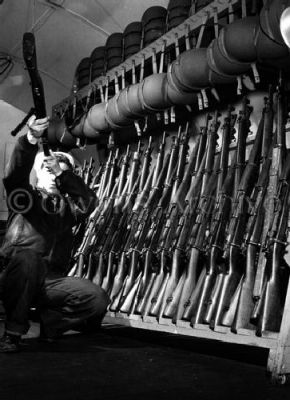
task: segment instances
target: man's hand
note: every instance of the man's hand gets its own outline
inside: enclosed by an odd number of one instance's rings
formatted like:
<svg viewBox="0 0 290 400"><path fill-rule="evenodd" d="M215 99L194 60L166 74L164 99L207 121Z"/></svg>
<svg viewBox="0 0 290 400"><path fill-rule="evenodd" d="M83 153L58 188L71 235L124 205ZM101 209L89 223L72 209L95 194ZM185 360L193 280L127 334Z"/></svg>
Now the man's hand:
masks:
<svg viewBox="0 0 290 400"><path fill-rule="evenodd" d="M56 176L59 176L63 171L58 161L58 160L52 151L50 149L50 156L44 157L44 161L43 162L45 169L46 167L48 171L52 173Z"/></svg>
<svg viewBox="0 0 290 400"><path fill-rule="evenodd" d="M36 144L39 140L43 134L44 130L48 128L49 124L49 117L47 117L40 119L36 119L36 115L32 115L34 116L31 116L27 123L28 129L27 137L29 142L32 144Z"/></svg>

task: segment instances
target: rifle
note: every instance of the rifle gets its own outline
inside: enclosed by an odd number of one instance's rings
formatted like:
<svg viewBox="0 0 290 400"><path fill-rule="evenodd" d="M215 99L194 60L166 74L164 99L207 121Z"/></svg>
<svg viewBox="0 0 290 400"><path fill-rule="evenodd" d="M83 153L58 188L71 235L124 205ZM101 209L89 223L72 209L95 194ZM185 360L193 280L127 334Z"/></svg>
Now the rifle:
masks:
<svg viewBox="0 0 290 400"><path fill-rule="evenodd" d="M46 109L44 92L43 83L38 71L37 66L36 46L34 34L31 32L26 32L23 36L22 46L23 50L23 57L30 77L31 83L32 92L34 103L35 113L37 118L44 118L47 116ZM49 156L50 154L48 142L48 135L47 129L43 132L42 139L42 145L45 156Z"/></svg>
<svg viewBox="0 0 290 400"><path fill-rule="evenodd" d="M286 158L279 185L278 200L276 203L274 217L271 229L268 233L267 242L265 253L267 261L265 270L266 280L260 301L263 305L258 308L261 310L258 316L257 331L257 335L261 335L268 331L279 332L282 315L281 268L280 267L287 243L287 235L289 211L289 189L290 167L290 153L289 151Z"/></svg>
<svg viewBox="0 0 290 400"><path fill-rule="evenodd" d="M102 201L104 196L106 185L107 185L110 172L110 168L112 164L113 154L114 154L113 149L111 149L106 163L105 165L104 172L101 179L99 188L97 194L97 196L100 202Z"/></svg>
<svg viewBox="0 0 290 400"><path fill-rule="evenodd" d="M264 212L263 203L267 185L268 175L271 161L268 157L264 162L253 196L256 200L253 209L251 210L249 219L247 224L246 233L244 240L245 245L243 251L244 255L246 252L246 266L245 273L243 278L238 296L237 304L235 305L232 299L229 310L223 316L222 325L231 326L231 330L237 334L238 329L250 329L253 327L250 323L250 319L254 306L254 302L252 296L255 276L257 255L260 247L259 243L262 231L264 219Z"/></svg>
<svg viewBox="0 0 290 400"><path fill-rule="evenodd" d="M207 131L207 142L206 147L207 149L206 154L205 167L202 182L200 196L201 194L201 198L206 190L207 190L208 182L211 176L213 168L214 162L214 156L216 148L217 134L217 133L220 123L218 119L220 115L217 109L214 114L213 120L210 125L210 127Z"/></svg>
<svg viewBox="0 0 290 400"><path fill-rule="evenodd" d="M246 264L245 273L238 291L234 295L229 308L225 313L222 321L222 325L231 326L231 330L236 333L240 329L253 329L253 325L250 322L250 317L252 313L254 305L252 297L256 268L257 256L260 248L259 244L263 226L265 214L263 206L263 202L265 197L268 181L272 149L271 144L272 138L273 116L272 100L273 94L272 89L272 85L269 86L269 97L264 99L265 104L260 122L258 128L263 130L263 134L261 156L261 169L257 184L255 186L249 202L250 210L242 251L246 256Z"/></svg>
<svg viewBox="0 0 290 400"><path fill-rule="evenodd" d="M219 155L214 162L213 172L209 181L206 190L200 199L197 211L195 215L195 209L189 204L184 215L181 218L182 223L181 224L180 234L177 234L177 241L173 248L172 264L164 294L158 313L159 318L163 315L168 318L175 318L175 315L179 300L183 290L183 286L186 279L186 272L184 273L185 258L185 251L188 240L188 236L191 230L191 241L195 240L195 231L199 229L200 225L207 225L209 215L211 210L212 200L211 196L216 187L216 175L219 163ZM215 156L210 145L208 149L213 157ZM209 166L209 159L206 153L205 159ZM192 229L192 225L196 215L197 215L196 222ZM204 173L201 178L204 179ZM183 268L183 274L181 272ZM211 134L214 135L213 131Z"/></svg>
<svg viewBox="0 0 290 400"><path fill-rule="evenodd" d="M132 190L127 197L127 201L122 210L122 214L117 227L115 234L112 239L113 245L110 252L114 255L117 251L121 254L120 258L116 257L118 261L114 278L112 283L111 292L110 297L111 295L112 302L110 307L111 311L115 311L115 306L114 304L117 296L120 292L127 272L127 255L128 239L126 242L127 232L126 234L127 221L131 214L134 201L135 196L136 198L139 183L140 175L139 175L135 182ZM109 264L108 266L107 275L111 276L112 269Z"/></svg>
<svg viewBox="0 0 290 400"><path fill-rule="evenodd" d="M231 206L231 194L233 186L234 174L235 170L232 164L228 171L222 187L219 192L213 215L213 219L210 230L211 234L209 238L209 255L205 258L206 264L199 276L196 283L196 277L192 284L189 277L188 289L184 288L184 292L183 305L181 302L178 309L177 319L191 320L193 324L202 322L203 317L208 299L216 278L219 268L218 263L220 260L222 251L221 247L223 244L226 226L225 222L229 214ZM188 269L190 275L196 276L199 263L203 261L201 256L201 252L205 247L203 242L205 237L202 228L197 236L196 241L192 246L190 250L190 263Z"/></svg>
<svg viewBox="0 0 290 400"><path fill-rule="evenodd" d="M139 193L141 192L144 187L146 181L149 173L151 161L152 160L151 156L152 150L152 136L149 137L149 138L147 147L145 153L144 151L144 155L142 163L141 175L139 187Z"/></svg>
<svg viewBox="0 0 290 400"><path fill-rule="evenodd" d="M173 162L174 156L171 155L176 152L175 146L172 145L172 153L170 154L169 163L169 168L167 169L173 168L173 170L170 178L168 178L168 170L167 172L165 180L167 180L165 192L160 200L157 210L159 210L158 217L156 222L156 212L153 216L154 223L156 224L151 232L151 235L148 235L148 231L150 227L152 228L151 218L143 219L143 223L140 223L137 232L134 236L138 238L137 241L136 246L130 244L131 260L130 269L130 273L129 273L123 288L123 293L121 297L121 303L125 301L125 297L128 293L128 290L132 285L137 267L138 263L138 258L143 246L146 241L151 240L157 227L160 225L163 220L162 215L164 215L164 209L166 209L172 187L173 183L172 182L174 175L176 171L176 165L174 166ZM120 312L128 312L129 306L128 300L125 305L120 308ZM133 299L132 294L129 298ZM175 145L176 143L174 140L173 143ZM140 279L141 279L142 274L141 272ZM137 286L134 287L137 289Z"/></svg>
<svg viewBox="0 0 290 400"><path fill-rule="evenodd" d="M119 214L124 204L122 203L125 201L124 190L128 190L128 187L125 188L127 182L128 185L130 183L127 179L127 175L129 167L130 153L130 147L128 144L125 155L122 158L119 177L119 183L118 187L117 194L114 205L114 213Z"/></svg>
<svg viewBox="0 0 290 400"><path fill-rule="evenodd" d="M171 194L171 198L166 215L166 221L160 239L162 248L162 243L166 240L171 241L176 233L177 224L180 217L183 210L183 206L180 207L181 202L184 202L190 180L196 161L197 149L198 151L199 137L194 141L192 150L187 170L185 176L183 176L185 168L187 151L188 151L188 124L187 124L185 132L181 142L181 150L178 158L178 162L176 171L176 175L174 178L174 182ZM175 182L183 180L180 185ZM167 237L170 233L171 237Z"/></svg>
<svg viewBox="0 0 290 400"><path fill-rule="evenodd" d="M237 116L236 114L233 114L234 109L230 104L227 110L227 114L224 121L222 128L222 133L221 142L222 140L220 151L221 155L220 156L220 164L218 178L216 194L217 194L217 202L219 205L218 197L220 196L221 192L222 187L227 174L229 162L229 147L232 140L235 132L234 128Z"/></svg>
<svg viewBox="0 0 290 400"><path fill-rule="evenodd" d="M246 194L248 196L250 187L247 180L241 181L242 173L244 170L245 163L245 159L246 141L248 136L250 125L250 116L252 109L248 104L250 103L245 95L242 102L242 108L239 112L238 122L237 143L237 147L235 155L235 172L234 185L233 196L234 200L232 204L232 213L229 224L225 247L227 248L231 240L231 235L234 235L235 229L237 222L237 216L235 212L239 210L239 203L241 207L241 204ZM255 140L256 146L255 152L259 152L261 145L261 141ZM262 139L262 125L260 124L259 138ZM248 180L252 175L248 173L244 175ZM247 188L247 194L245 192L245 188Z"/></svg>
<svg viewBox="0 0 290 400"><path fill-rule="evenodd" d="M186 159L188 151L189 133L189 123L187 122L184 133L181 137L180 141L178 159L178 163L175 177L171 195L171 201L175 195L180 184L183 178L184 173L185 169Z"/></svg>
<svg viewBox="0 0 290 400"><path fill-rule="evenodd" d="M204 320L212 326L221 325L223 314L229 309L231 300L243 275L243 270L241 266L244 258L241 249L248 216L249 207L247 197L252 190L254 182L256 181L259 169L263 134L263 116L262 116L256 136L255 141L250 153L248 161L246 165L239 183L235 201L236 206L231 217L231 223L234 219L234 224L229 226L234 230L229 232L225 246L223 258L225 261L224 267L217 280L217 284L212 294L205 316ZM250 110L244 100L244 112L248 113L242 117L248 119ZM242 126L249 130L249 124L245 120ZM238 177L235 173L235 179Z"/></svg>
<svg viewBox="0 0 290 400"><path fill-rule="evenodd" d="M98 169L91 181L89 186L90 186L91 189L95 190L96 186L100 183L101 178L104 171L104 164L101 164Z"/></svg>
<svg viewBox="0 0 290 400"><path fill-rule="evenodd" d="M268 186L266 196L264 201L265 217L261 240L261 246L258 261L254 287L253 292L254 301L259 303L265 283L266 258L264 252L268 232L272 224L274 214L276 198L278 191L279 176L281 175L282 162L285 152L285 126L283 123L284 118L283 113L284 108L282 90L282 83L280 79L277 91L277 124L273 142L272 159ZM252 318L253 322L256 318L253 314Z"/></svg>
<svg viewBox="0 0 290 400"><path fill-rule="evenodd" d="M163 287L167 279L166 270L166 263L168 260L168 251L170 246L170 242L171 241L167 240L164 246L162 243L162 247L158 246L158 252L160 256L160 266L159 270L156 275L152 289L151 293L148 296L150 302L146 304L143 315L154 313L155 308L159 307L161 301L159 289ZM151 240L153 236L155 231L160 229L160 225L163 226L166 218L166 212L170 198L173 182L173 178L175 174L176 168L171 163L171 168L173 168L170 178L166 180L162 196L152 217L151 221L151 225L149 231L147 235L146 240ZM169 161L169 167L170 165L170 159Z"/></svg>
<svg viewBox="0 0 290 400"><path fill-rule="evenodd" d="M234 186L235 188L234 193L237 193L245 167L246 163L245 161L246 157L246 142L251 123L249 118L252 111L252 107L249 107L249 100L245 95L242 101L242 109L239 113L238 126L238 132L236 158L236 166L235 181Z"/></svg>
<svg viewBox="0 0 290 400"><path fill-rule="evenodd" d="M172 204L176 204L178 208L180 214L183 213L186 206L186 198L188 193L191 186L191 182L194 178L197 172L196 166L197 158L197 154L200 148L201 137L197 136L194 141L193 144L188 162L188 164L182 180L176 192L171 201ZM202 164L202 159L201 162Z"/></svg>
<svg viewBox="0 0 290 400"><path fill-rule="evenodd" d="M76 259L78 256L77 266L76 271L74 277L82 277L84 272L85 265L87 264L88 257L90 253L93 249L96 243L100 237L104 236L105 227L108 219L110 217L112 206L113 208L114 196L116 190L118 182L116 182L107 203L104 207L96 223L94 216L90 221L92 224L92 228L84 238L82 245L77 254ZM96 228L95 223L99 228L96 232Z"/></svg>
<svg viewBox="0 0 290 400"><path fill-rule="evenodd" d="M158 177L156 185L152 187L146 202L145 205L141 198L137 200L133 208L133 212L137 219L139 210L141 213L135 225L131 225L131 238L135 237L139 235L137 247L141 249L144 245L146 249L144 259L146 260L143 262L144 268L141 268L141 273L138 278L138 284L135 283L132 287L132 282L134 274L133 272L136 267L137 260L135 256L131 260L131 280L127 277L126 286L131 288L127 294L120 309L121 312L130 313L141 300L143 298L149 275L149 264L152 257L153 247L157 245L160 231L162 227L160 223L158 225L159 229L154 229L152 234L148 236L147 231L151 222L150 217L153 212L156 203L161 192L170 159L169 154ZM154 170L152 169L145 186L147 187L147 195L149 187L148 183ZM146 243L151 242L150 246L146 247ZM130 251L135 252L134 248ZM129 237L128 241L131 242Z"/></svg>
<svg viewBox="0 0 290 400"><path fill-rule="evenodd" d="M143 207L146 197L148 197L152 178L153 176L153 169L152 169L142 190L133 207L129 222L130 224L130 231L128 235L126 240L126 244L124 250L128 255L128 250L131 258L129 269L127 274L126 279L122 288L122 293L120 297L119 307L123 304L131 289L134 283L138 269L138 265L140 260L139 255L143 247L144 242L147 234L147 227L148 223L146 220L143 225L139 224L137 219L135 224L131 222L134 220L134 216L138 216L138 210ZM128 304L119 310L122 312L127 312Z"/></svg>
<svg viewBox="0 0 290 400"><path fill-rule="evenodd" d="M164 161L164 156L166 141L166 133L164 132L158 149L158 153L156 159L156 164L154 169L154 173L152 185L155 186L157 183L158 177L160 174Z"/></svg>

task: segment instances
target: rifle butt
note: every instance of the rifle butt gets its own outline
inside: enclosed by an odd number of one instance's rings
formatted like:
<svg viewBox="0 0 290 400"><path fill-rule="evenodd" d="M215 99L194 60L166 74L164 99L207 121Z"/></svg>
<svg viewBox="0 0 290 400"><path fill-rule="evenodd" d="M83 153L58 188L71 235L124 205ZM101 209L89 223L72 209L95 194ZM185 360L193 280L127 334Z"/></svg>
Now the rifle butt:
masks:
<svg viewBox="0 0 290 400"><path fill-rule="evenodd" d="M114 262L113 257L114 259L114 255L111 251L109 254L107 265L107 268L106 273L103 278L103 280L101 286L103 288L104 292L105 290L108 294L112 284L112 279Z"/></svg>
<svg viewBox="0 0 290 400"><path fill-rule="evenodd" d="M187 271L185 280L180 296L176 311L175 320L180 320L182 317L184 313L188 300L196 285L196 280L197 268L199 257L199 251L198 249L193 247L191 250L190 259L188 265L188 269Z"/></svg>
<svg viewBox="0 0 290 400"><path fill-rule="evenodd" d="M178 283L173 291L172 296L168 297L167 299L166 306L163 314L162 317L168 318L172 319L175 324L176 320L176 313L177 309L180 299L185 281L186 277L186 273L183 273L178 282Z"/></svg>
<svg viewBox="0 0 290 400"><path fill-rule="evenodd" d="M229 307L224 313L221 321L221 325L224 326L231 327L233 323L235 314L236 312L241 293L242 283L243 277L242 277L230 301L230 303Z"/></svg>
<svg viewBox="0 0 290 400"><path fill-rule="evenodd" d="M164 316L165 317L164 313L167 306L167 305L171 303L173 299L173 295L174 291L177 286L179 281L178 277L174 274L170 274L165 288L164 293L162 300L161 305L158 312L158 319L159 319Z"/></svg>
<svg viewBox="0 0 290 400"><path fill-rule="evenodd" d="M123 286L122 291L122 295L120 301L120 305L122 305L125 300L126 297L133 286L137 277L137 268L139 257L139 252L133 250L131 256L130 268L128 274L126 281Z"/></svg>
<svg viewBox="0 0 290 400"><path fill-rule="evenodd" d="M265 282L266 269L267 259L265 254L263 250L261 249L260 251L257 268L253 292L253 296L255 300L255 301L259 301L260 298L262 294L264 282Z"/></svg>
<svg viewBox="0 0 290 400"><path fill-rule="evenodd" d="M236 291L238 297L238 286L241 279L241 274L233 271L232 273L225 275L222 283L215 313L210 323L212 327L222 324L222 318L224 314L230 307L231 299L235 299L234 295Z"/></svg>
<svg viewBox="0 0 290 400"><path fill-rule="evenodd" d="M114 278L111 291L110 296L112 300L119 294L125 279L126 274L127 270L126 261L126 254L123 252L120 259L115 277Z"/></svg>
<svg viewBox="0 0 290 400"><path fill-rule="evenodd" d="M69 271L67 275L68 277L72 277L76 275L75 274L77 270L78 265L77 263L77 261Z"/></svg>
<svg viewBox="0 0 290 400"><path fill-rule="evenodd" d="M146 306L146 304L149 300L150 293L152 290L153 285L156 277L156 273L151 272L148 282L142 295L139 296L138 302L135 309L135 313L143 315L143 312Z"/></svg>
<svg viewBox="0 0 290 400"><path fill-rule="evenodd" d="M266 280L263 285L263 287L261 295L259 298L253 298L254 302L254 308L250 318L250 321L253 325L257 326L259 322L260 317L262 312L264 298L266 286Z"/></svg>
<svg viewBox="0 0 290 400"><path fill-rule="evenodd" d="M113 299L111 296L112 300L111 303L109 307L109 310L115 312L117 312L119 309L121 303L121 299L125 296L123 296L123 290L126 284L127 278L128 280L128 274L125 278L124 282L120 282L120 288L119 290L114 297Z"/></svg>
<svg viewBox="0 0 290 400"><path fill-rule="evenodd" d="M141 277L142 276L141 273L139 275L129 290L123 301L122 302L122 297L120 303L120 307L119 311L128 315L130 315L132 311L134 300L137 294L140 283Z"/></svg>
<svg viewBox="0 0 290 400"><path fill-rule="evenodd" d="M149 313L149 315L157 317L162 304L163 299L164 295L168 280L169 280L169 272L167 272L164 276L164 277L159 287L158 294L157 292L153 298L152 296L151 303L151 307Z"/></svg>
<svg viewBox="0 0 290 400"><path fill-rule="evenodd" d="M209 275L205 281L205 285L198 305L197 312L195 318L196 323L203 323L210 324L213 317L218 304L219 297L225 275L222 273L217 274L213 274Z"/></svg>
<svg viewBox="0 0 290 400"><path fill-rule="evenodd" d="M121 295L118 307L119 309L123 304L130 291L134 285L136 277L132 274L131 274L126 277L128 279L126 279L122 288L122 295Z"/></svg>
<svg viewBox="0 0 290 400"><path fill-rule="evenodd" d="M252 269L248 271L241 284L240 294L232 323L230 324L230 321L227 321L227 324L224 324L225 316L223 320L223 325L229 326L229 323L231 326L231 330L235 333L237 333L239 329L254 329L253 325L249 322L254 309L255 304L253 298L254 276L254 267Z"/></svg>
<svg viewBox="0 0 290 400"><path fill-rule="evenodd" d="M206 268L203 268L197 280L196 286L194 288L184 303L184 308L183 313L181 319L186 321L190 321L194 313L194 310L196 306L197 300L201 295L201 291L203 287L205 281L206 273Z"/></svg>
<svg viewBox="0 0 290 400"><path fill-rule="evenodd" d="M77 264L77 268L75 273L74 276L80 278L84 277L83 276L85 264L85 257L83 253L82 252L79 256Z"/></svg>
<svg viewBox="0 0 290 400"><path fill-rule="evenodd" d="M95 273L92 279L92 282L97 285L101 286L103 278L104 270L103 254L101 252L99 255L98 261L98 265L96 269Z"/></svg>
<svg viewBox="0 0 290 400"><path fill-rule="evenodd" d="M282 311L281 296L280 287L277 281L272 280L266 283L264 299L262 308L257 327L257 336L263 336L267 332L279 332L282 316Z"/></svg>
<svg viewBox="0 0 290 400"><path fill-rule="evenodd" d="M144 297L147 287L148 286L150 285L150 277L148 271L144 269L141 274L141 276L140 280L136 297L135 296L133 311L134 313L138 313L137 311L137 307L138 305Z"/></svg>
<svg viewBox="0 0 290 400"><path fill-rule="evenodd" d="M85 277L85 279L92 281L96 268L96 261L93 252L91 251L88 258L88 265Z"/></svg>
<svg viewBox="0 0 290 400"><path fill-rule="evenodd" d="M163 270L162 270L157 274L156 274L152 284L152 288L151 289L145 297L144 300L144 306L142 310L141 314L143 317L149 315L152 307L156 302L157 300L158 294L162 285L162 283L165 277ZM145 300L146 297L146 302Z"/></svg>

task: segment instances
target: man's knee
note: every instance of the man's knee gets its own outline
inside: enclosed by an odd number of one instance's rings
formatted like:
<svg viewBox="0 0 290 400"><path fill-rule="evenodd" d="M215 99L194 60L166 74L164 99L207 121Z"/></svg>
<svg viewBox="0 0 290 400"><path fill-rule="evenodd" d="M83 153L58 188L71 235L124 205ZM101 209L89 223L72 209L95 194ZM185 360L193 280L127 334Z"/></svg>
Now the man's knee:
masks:
<svg viewBox="0 0 290 400"><path fill-rule="evenodd" d="M78 279L74 282L79 286L80 291L79 295L79 299L82 303L83 300L83 305L87 310L88 313L93 314L103 315L106 311L110 301L109 297L105 291L98 285L95 284L88 280L82 279Z"/></svg>
<svg viewBox="0 0 290 400"><path fill-rule="evenodd" d="M110 301L109 297L105 291L99 286L86 279L71 277L67 277L54 281L46 281L46 306L63 307L67 313L75 314L77 316L88 316L95 314L104 314Z"/></svg>

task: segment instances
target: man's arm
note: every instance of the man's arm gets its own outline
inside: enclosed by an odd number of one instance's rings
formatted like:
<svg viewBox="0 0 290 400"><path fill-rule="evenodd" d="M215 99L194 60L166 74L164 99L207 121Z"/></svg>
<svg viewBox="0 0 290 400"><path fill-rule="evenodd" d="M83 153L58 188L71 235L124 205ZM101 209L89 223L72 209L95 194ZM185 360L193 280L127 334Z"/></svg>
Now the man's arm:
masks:
<svg viewBox="0 0 290 400"><path fill-rule="evenodd" d="M30 188L29 179L30 173L33 166L35 157L38 150L38 142L43 132L48 126L48 118L45 118L36 120L36 116L32 116L28 122L28 131L26 135L20 137L16 143L7 167L3 181L4 186L8 194L12 191L18 188Z"/></svg>
<svg viewBox="0 0 290 400"><path fill-rule="evenodd" d="M82 178L76 175L70 170L65 170L55 178L56 185L59 190L61 194L67 194L73 200L73 204L71 204L73 214L75 215L76 219L83 218L88 215L94 210L98 203L98 200L93 190L88 187L85 183Z"/></svg>

